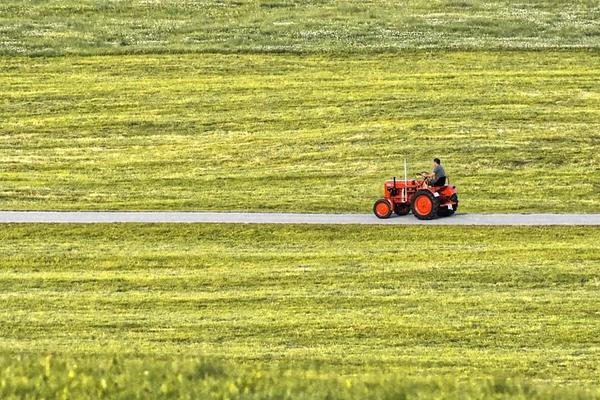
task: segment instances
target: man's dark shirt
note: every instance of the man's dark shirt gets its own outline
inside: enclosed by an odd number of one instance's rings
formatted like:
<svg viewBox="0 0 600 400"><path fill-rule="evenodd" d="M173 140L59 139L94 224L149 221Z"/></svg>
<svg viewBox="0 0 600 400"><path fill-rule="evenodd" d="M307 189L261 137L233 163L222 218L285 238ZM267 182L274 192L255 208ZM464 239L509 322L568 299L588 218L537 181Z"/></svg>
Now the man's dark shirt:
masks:
<svg viewBox="0 0 600 400"><path fill-rule="evenodd" d="M446 177L446 175L444 169L441 165L436 165L433 170L433 172L435 175L433 180L436 181L440 179L442 177Z"/></svg>

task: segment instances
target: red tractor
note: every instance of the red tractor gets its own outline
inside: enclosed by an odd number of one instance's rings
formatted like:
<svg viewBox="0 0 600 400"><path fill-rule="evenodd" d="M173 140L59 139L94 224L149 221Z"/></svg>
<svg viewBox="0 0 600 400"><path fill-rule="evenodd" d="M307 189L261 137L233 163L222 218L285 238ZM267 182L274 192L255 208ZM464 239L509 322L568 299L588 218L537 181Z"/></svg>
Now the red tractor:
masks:
<svg viewBox="0 0 600 400"><path fill-rule="evenodd" d="M438 186L430 186L426 179L411 179L397 180L394 176L393 180L387 180L384 184L384 198L377 200L373 207L374 214L379 218L384 219L390 217L393 211L400 216L407 215L411 210L416 218L423 220L430 220L439 217L449 216L455 213L458 207L458 198L455 186L450 185Z"/></svg>

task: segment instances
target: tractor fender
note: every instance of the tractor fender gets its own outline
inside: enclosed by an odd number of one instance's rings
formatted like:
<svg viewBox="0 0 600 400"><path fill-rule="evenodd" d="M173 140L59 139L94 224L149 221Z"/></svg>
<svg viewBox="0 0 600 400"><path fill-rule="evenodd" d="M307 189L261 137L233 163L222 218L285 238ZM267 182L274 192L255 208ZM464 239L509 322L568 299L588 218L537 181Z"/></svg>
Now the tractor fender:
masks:
<svg viewBox="0 0 600 400"><path fill-rule="evenodd" d="M450 197L454 194L457 194L456 188L453 186L445 186L440 191L441 195L442 195L445 197Z"/></svg>

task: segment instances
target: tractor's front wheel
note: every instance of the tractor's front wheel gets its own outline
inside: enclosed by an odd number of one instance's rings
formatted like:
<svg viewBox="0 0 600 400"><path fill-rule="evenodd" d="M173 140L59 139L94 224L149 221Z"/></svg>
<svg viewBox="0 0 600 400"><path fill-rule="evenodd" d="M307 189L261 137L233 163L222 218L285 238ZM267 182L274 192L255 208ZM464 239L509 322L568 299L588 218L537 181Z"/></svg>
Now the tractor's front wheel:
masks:
<svg viewBox="0 0 600 400"><path fill-rule="evenodd" d="M411 209L416 218L423 220L430 220L435 218L438 216L439 200L428 190L420 190L415 193L412 199L411 205Z"/></svg>
<svg viewBox="0 0 600 400"><path fill-rule="evenodd" d="M392 209L391 205L389 201L385 199L380 199L375 202L373 208L374 215L381 219L385 219L389 218L392 213Z"/></svg>

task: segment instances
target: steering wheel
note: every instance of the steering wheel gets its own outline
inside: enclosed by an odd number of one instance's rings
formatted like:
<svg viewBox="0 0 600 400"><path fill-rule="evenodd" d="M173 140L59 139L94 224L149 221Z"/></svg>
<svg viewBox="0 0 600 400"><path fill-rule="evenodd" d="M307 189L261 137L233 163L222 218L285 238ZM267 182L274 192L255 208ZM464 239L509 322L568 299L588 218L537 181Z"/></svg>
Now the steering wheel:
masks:
<svg viewBox="0 0 600 400"><path fill-rule="evenodd" d="M422 184L428 186L430 185L429 178L425 175L429 173L425 171L422 172L416 175L422 179Z"/></svg>

